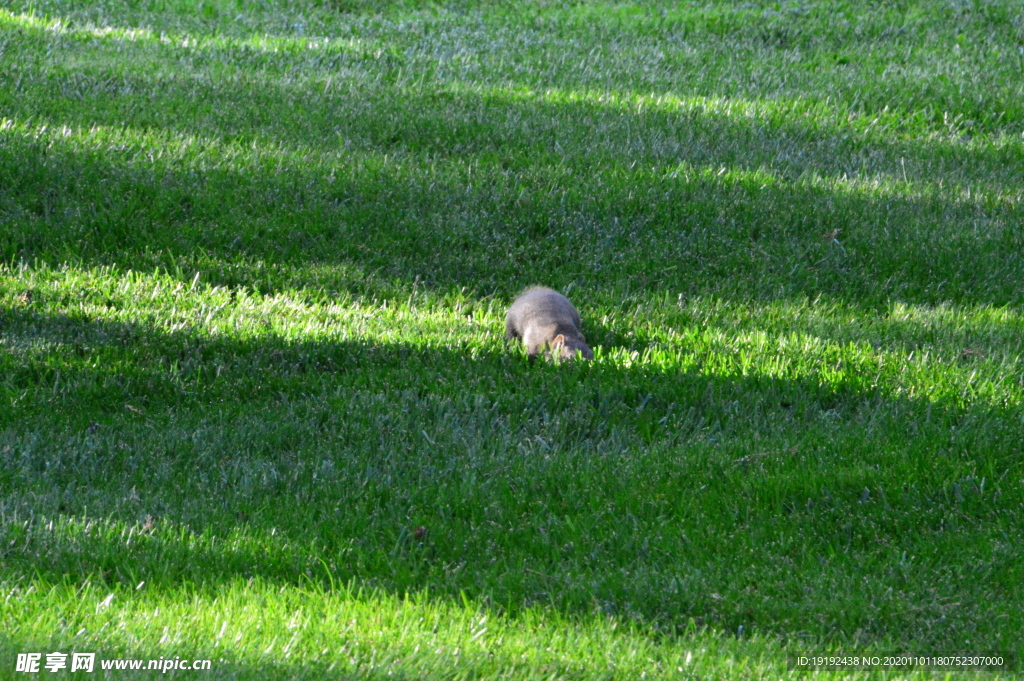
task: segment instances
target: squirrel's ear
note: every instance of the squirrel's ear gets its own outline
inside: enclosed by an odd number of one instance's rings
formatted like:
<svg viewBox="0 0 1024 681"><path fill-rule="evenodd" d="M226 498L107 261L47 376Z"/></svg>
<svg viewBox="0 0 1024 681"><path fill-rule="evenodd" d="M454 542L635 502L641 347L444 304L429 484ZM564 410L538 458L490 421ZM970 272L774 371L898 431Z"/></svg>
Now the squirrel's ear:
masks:
<svg viewBox="0 0 1024 681"><path fill-rule="evenodd" d="M564 335L560 334L552 340L551 344L553 348L559 348L565 345L565 340Z"/></svg>

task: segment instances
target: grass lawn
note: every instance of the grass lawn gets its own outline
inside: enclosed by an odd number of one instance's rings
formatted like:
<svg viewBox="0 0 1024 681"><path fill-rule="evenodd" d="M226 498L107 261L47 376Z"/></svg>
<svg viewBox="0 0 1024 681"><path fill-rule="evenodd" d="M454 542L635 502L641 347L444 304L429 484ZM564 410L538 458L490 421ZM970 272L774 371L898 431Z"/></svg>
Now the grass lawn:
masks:
<svg viewBox="0 0 1024 681"><path fill-rule="evenodd" d="M612 679L805 678L786 659L811 652L1024 654L1024 66L1024 6L1017 2L535 2L68 0L0 1L0 678L34 678L15 671L17 653L96 652L99 658L209 658L211 671L79 673L74 678L361 679ZM520 289L539 282L566 292L580 310L594 362L528 365L523 349L504 344L504 312ZM816 678L937 678L930 671L818 671ZM987 678L1015 678L1019 662Z"/></svg>

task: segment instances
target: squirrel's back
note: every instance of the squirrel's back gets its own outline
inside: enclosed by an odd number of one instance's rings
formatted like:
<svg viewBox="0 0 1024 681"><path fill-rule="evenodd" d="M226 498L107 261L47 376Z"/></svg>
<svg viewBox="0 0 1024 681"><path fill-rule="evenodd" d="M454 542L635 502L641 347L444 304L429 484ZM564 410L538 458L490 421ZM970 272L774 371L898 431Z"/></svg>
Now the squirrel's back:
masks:
<svg viewBox="0 0 1024 681"><path fill-rule="evenodd" d="M518 296L508 311L506 319L506 337L510 339L522 339L532 362L541 352L550 357L553 353L564 359L575 358L577 353L586 359L593 359L593 352L586 343L581 330L581 321L578 311L565 296L547 287L530 287Z"/></svg>

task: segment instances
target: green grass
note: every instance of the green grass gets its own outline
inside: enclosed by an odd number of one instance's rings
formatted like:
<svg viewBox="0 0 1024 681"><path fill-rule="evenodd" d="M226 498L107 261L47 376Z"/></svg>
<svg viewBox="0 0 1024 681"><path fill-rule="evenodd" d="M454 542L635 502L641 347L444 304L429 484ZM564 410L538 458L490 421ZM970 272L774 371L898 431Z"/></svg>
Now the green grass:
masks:
<svg viewBox="0 0 1024 681"><path fill-rule="evenodd" d="M1020 3L673 3L177 2L98 0L94 2L0 2L0 598L0 677L12 676L16 652L97 651L104 657L212 658L214 678L797 678L786 657L806 651L1023 653L1024 377L1023 373L1024 17ZM533 282L561 288L579 307L594 363L532 366L502 339L504 312L516 293Z"/></svg>

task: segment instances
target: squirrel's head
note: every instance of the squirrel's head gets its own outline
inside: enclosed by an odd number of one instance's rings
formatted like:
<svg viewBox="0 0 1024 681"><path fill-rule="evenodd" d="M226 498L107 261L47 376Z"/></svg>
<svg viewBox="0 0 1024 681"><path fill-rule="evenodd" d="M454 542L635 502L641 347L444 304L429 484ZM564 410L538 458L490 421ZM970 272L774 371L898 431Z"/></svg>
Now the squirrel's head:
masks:
<svg viewBox="0 0 1024 681"><path fill-rule="evenodd" d="M589 360L593 359L593 353L590 347L580 338L566 337L562 334L558 334L551 342L549 347L545 354L549 358L556 358L560 360L567 360L579 358Z"/></svg>

